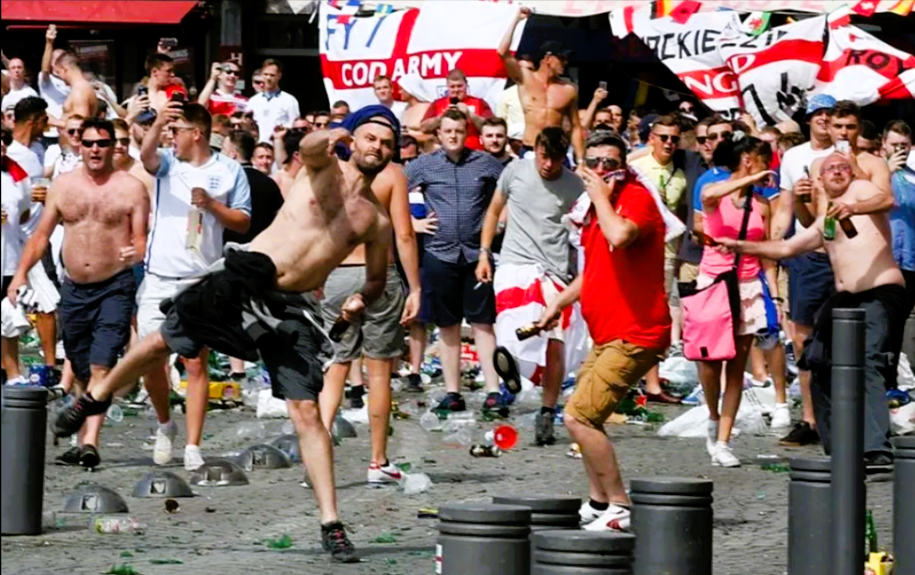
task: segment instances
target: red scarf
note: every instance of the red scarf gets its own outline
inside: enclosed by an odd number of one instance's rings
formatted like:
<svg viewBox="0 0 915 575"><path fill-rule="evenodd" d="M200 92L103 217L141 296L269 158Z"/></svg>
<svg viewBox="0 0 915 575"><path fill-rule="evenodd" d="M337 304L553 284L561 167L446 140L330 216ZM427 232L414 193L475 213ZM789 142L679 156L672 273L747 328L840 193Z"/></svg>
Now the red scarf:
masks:
<svg viewBox="0 0 915 575"><path fill-rule="evenodd" d="M13 180L17 183L28 177L27 172L16 162L7 156L3 156L0 162L0 168L4 172L9 173Z"/></svg>

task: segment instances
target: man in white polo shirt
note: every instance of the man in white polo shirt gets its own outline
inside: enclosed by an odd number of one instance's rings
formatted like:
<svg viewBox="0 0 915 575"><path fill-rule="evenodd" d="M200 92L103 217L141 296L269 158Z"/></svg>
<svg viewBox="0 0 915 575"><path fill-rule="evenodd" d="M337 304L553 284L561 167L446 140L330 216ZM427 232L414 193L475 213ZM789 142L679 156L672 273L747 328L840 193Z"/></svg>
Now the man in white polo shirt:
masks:
<svg viewBox="0 0 915 575"><path fill-rule="evenodd" d="M4 109L15 107L18 102L26 97L33 96L37 97L38 95L32 87L28 85L25 79L25 66L23 60L17 57L15 57L9 60L8 67L8 77L10 85L10 91L4 96L0 105Z"/></svg>
<svg viewBox="0 0 915 575"><path fill-rule="evenodd" d="M138 334L141 339L159 329L165 318L159 307L160 303L202 278L210 266L222 257L223 230L245 233L250 225L251 199L248 181L240 164L210 149L211 116L201 104L169 102L160 113L142 141L141 158L144 168L157 178L154 217L147 248L145 277L138 291ZM187 441L184 457L185 468L192 471L204 463L199 447L208 399L208 350L204 349L198 357L184 359L188 382L186 403ZM164 366L158 366L144 377L150 398L156 410L159 422L154 451L154 462L162 466L170 461L176 429L169 412L169 385ZM165 128L173 133L173 149L158 150L160 135Z"/></svg>
<svg viewBox="0 0 915 575"><path fill-rule="evenodd" d="M260 71L260 75L263 80L263 91L258 93L248 101L248 111L253 112L253 119L257 123L259 131L259 142L270 142L275 126L292 127L294 121L300 116L299 103L295 97L279 88L279 82L282 77L282 66L278 61L271 59L266 59Z"/></svg>

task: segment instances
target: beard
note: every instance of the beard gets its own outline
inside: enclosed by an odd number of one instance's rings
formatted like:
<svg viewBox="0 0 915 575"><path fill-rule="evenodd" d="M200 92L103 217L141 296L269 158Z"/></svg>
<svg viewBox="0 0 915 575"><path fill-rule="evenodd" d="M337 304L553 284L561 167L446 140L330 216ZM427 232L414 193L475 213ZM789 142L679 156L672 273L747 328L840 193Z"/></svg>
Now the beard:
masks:
<svg viewBox="0 0 915 575"><path fill-rule="evenodd" d="M354 162L359 171L365 175L371 177L375 176L384 170L389 161L390 160L380 160L376 163L371 163L367 162L361 157L356 157L354 154Z"/></svg>

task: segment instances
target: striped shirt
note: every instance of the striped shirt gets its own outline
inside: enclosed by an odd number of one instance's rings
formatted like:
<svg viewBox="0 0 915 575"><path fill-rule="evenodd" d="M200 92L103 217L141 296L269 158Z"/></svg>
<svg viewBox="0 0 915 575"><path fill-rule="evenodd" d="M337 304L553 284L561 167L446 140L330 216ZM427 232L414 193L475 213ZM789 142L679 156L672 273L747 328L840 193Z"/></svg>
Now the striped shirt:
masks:
<svg viewBox="0 0 915 575"><path fill-rule="evenodd" d="M413 190L418 187L424 196L427 212L434 212L438 220L438 231L425 239L425 251L446 263L458 263L462 257L465 262L476 262L479 256L480 238L483 220L503 168L502 164L488 153L464 148L459 162L453 162L442 149L419 157L408 164L405 169L409 189Z"/></svg>

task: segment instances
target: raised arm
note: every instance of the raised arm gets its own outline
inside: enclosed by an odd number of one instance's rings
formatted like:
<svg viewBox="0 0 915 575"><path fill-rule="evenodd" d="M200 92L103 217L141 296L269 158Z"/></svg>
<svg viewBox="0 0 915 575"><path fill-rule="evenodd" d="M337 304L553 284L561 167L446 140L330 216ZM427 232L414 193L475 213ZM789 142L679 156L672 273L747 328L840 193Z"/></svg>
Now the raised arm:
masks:
<svg viewBox="0 0 915 575"><path fill-rule="evenodd" d="M143 139L141 147L141 161L147 172L155 176L159 170L160 164L160 159L158 155L158 150L161 133L164 128L170 123L180 117L181 113L181 103L177 102L169 102L155 120Z"/></svg>
<svg viewBox="0 0 915 575"><path fill-rule="evenodd" d="M221 63L217 62L211 63L210 77L198 96L198 103L206 107L212 94L215 90L218 79L221 73Z"/></svg>
<svg viewBox="0 0 915 575"><path fill-rule="evenodd" d="M853 215L861 215L875 213L884 213L895 207L895 200L892 194L888 194L869 180L856 180L851 183L853 201L849 202L835 201L826 210L826 215L840 219L845 219Z"/></svg>
<svg viewBox="0 0 915 575"><path fill-rule="evenodd" d="M601 231L609 244L614 248L624 248L634 241L638 237L639 229L636 223L620 215L612 205L610 199L616 186L621 184L613 179L609 185L590 168L583 166L580 170L581 177L585 185L586 190L594 208Z"/></svg>
<svg viewBox="0 0 915 575"><path fill-rule="evenodd" d="M513 81L518 84L523 84L524 80L524 71L521 67L511 51L511 45L515 30L518 24L530 15L530 8L520 8L497 49L498 53L502 60L506 68L507 76Z"/></svg>
<svg viewBox="0 0 915 575"><path fill-rule="evenodd" d="M337 160L334 149L337 143L348 143L351 139L349 132L341 127L331 130L321 130L309 133L301 140L299 149L301 161L306 168L313 171L319 171L329 166Z"/></svg>
<svg viewBox="0 0 915 575"><path fill-rule="evenodd" d="M569 113L571 125L571 142L577 162L582 162L585 153L584 140L584 131L578 113L578 107L577 103L578 95L578 87L572 84L572 88L574 91L569 108Z"/></svg>
<svg viewBox="0 0 915 575"><path fill-rule="evenodd" d="M41 67L40 72L46 74L50 74L51 72L52 57L54 49L54 44L57 34L56 25L50 24L46 32L45 39L45 46L41 62Z"/></svg>
<svg viewBox="0 0 915 575"><path fill-rule="evenodd" d="M586 111L584 119L581 123L583 129L589 130L592 126L594 117L599 106L602 101L607 98L608 94L607 90L600 87L598 87L594 93L591 101Z"/></svg>
<svg viewBox="0 0 915 575"><path fill-rule="evenodd" d="M823 246L822 227L823 218L817 220L816 224L795 235L788 240L773 240L761 242L750 242L728 238L715 238L718 243L732 251L777 260L793 257L797 255L815 250Z"/></svg>
<svg viewBox="0 0 915 575"><path fill-rule="evenodd" d="M775 174L770 170L765 170L760 172L739 178L726 180L718 183L707 185L701 189L701 199L704 210L711 210L715 209L721 199L736 191L740 190L763 179L769 175Z"/></svg>

